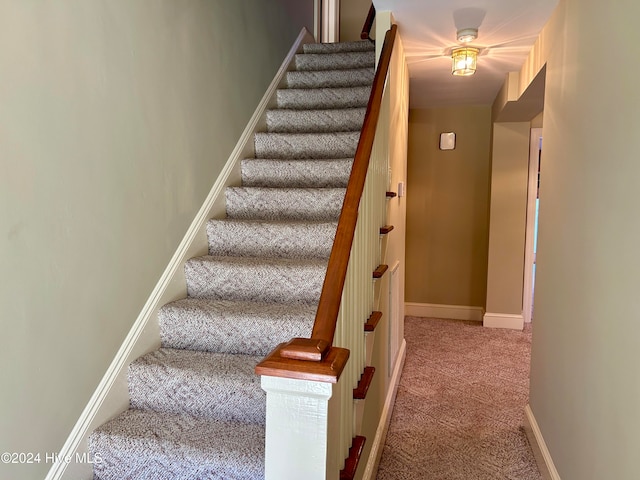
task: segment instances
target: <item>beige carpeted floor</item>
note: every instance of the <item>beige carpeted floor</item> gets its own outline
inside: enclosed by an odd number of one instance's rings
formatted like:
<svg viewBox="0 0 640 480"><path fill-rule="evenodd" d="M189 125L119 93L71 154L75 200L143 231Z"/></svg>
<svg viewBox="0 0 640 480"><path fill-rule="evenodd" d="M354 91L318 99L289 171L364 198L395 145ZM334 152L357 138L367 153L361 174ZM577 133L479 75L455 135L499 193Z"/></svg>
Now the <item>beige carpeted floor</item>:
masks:
<svg viewBox="0 0 640 480"><path fill-rule="evenodd" d="M542 480L523 428L524 408L528 400L531 327L523 332L499 329L487 329L474 322L406 317L405 336L407 343L407 357L378 473L377 479L466 480Z"/></svg>

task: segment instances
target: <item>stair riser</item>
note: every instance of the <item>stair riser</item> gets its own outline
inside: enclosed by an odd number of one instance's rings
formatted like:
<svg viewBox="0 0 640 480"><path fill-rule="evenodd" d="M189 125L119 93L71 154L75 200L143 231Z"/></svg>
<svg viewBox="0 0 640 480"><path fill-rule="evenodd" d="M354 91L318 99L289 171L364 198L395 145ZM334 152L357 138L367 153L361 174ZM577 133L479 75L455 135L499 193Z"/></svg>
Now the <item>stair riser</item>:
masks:
<svg viewBox="0 0 640 480"><path fill-rule="evenodd" d="M142 357L130 365L128 375L130 402L131 408L166 413L183 414L220 420L264 424L265 418L265 392L261 389L259 377L253 374L253 370L259 359L248 365L245 359L250 357L242 355L221 356L202 352L195 358L190 354L187 358L203 364L197 364L197 368L165 353L174 351L162 349Z"/></svg>
<svg viewBox="0 0 640 480"><path fill-rule="evenodd" d="M166 348L184 349L235 354L243 354L261 356L266 356L277 344L286 342L295 337L310 337L315 317L315 308L300 309L284 306L278 310L274 305L264 304L261 311L252 311L248 308L241 310L220 308L216 310L209 308L198 308L189 304L190 298L163 306L159 313L159 320L162 344Z"/></svg>
<svg viewBox="0 0 640 480"><path fill-rule="evenodd" d="M185 266L188 296L193 297L227 300L315 304L319 299L326 268L326 262L308 262L295 265L289 265L280 263L250 264L229 263L210 259L216 257L200 257L188 261Z"/></svg>
<svg viewBox="0 0 640 480"><path fill-rule="evenodd" d="M339 70L348 69L371 68L375 66L375 52L371 51L369 52L354 52L342 53L320 54L298 54L295 58L295 64L296 70Z"/></svg>
<svg viewBox="0 0 640 480"><path fill-rule="evenodd" d="M107 480L135 479L140 480L176 479L258 480L264 478L264 429L262 425L236 424L184 416L132 410L128 410L99 428L91 435L88 444L92 458L100 458L100 462L94 462L94 479Z"/></svg>
<svg viewBox="0 0 640 480"><path fill-rule="evenodd" d="M344 189L338 188L316 189L276 189L236 187L227 189L226 193L227 203L227 217L234 219L277 220L336 221L340 214L344 197Z"/></svg>
<svg viewBox="0 0 640 480"><path fill-rule="evenodd" d="M366 68L362 69L337 70L313 71L293 71L287 72L286 80L288 88L299 88L304 89L321 88L367 86L371 86L375 72L373 68Z"/></svg>
<svg viewBox="0 0 640 480"><path fill-rule="evenodd" d="M267 112L267 128L268 132L277 133L308 133L315 132L319 133L334 132L359 132L362 126L366 109L364 108L354 108L352 109L320 110L273 110Z"/></svg>
<svg viewBox="0 0 640 480"><path fill-rule="evenodd" d="M256 158L273 159L320 159L343 158L354 158L359 138L359 132L350 132L348 133L318 134L281 134L261 133L255 135L255 146Z"/></svg>
<svg viewBox="0 0 640 480"><path fill-rule="evenodd" d="M308 54L317 53L326 53L349 52L371 51L375 51L375 43L371 41L368 40L364 41L339 42L333 43L312 43L303 45L303 51Z"/></svg>
<svg viewBox="0 0 640 480"><path fill-rule="evenodd" d="M247 222L227 220L210 220L207 225L207 232L209 240L209 254L213 256L260 257L305 259L303 258L322 258L327 259L330 253L336 229L336 223L260 222Z"/></svg>
<svg viewBox="0 0 640 480"><path fill-rule="evenodd" d="M338 88L316 89L309 90L305 89L294 89L278 90L277 95L277 102L278 108L285 109L333 109L364 108L367 106L370 94L370 87L355 87L353 88Z"/></svg>
<svg viewBox="0 0 640 480"><path fill-rule="evenodd" d="M242 182L244 187L268 187L319 188L343 188L347 186L353 162L352 158L342 160L246 160L242 162Z"/></svg>

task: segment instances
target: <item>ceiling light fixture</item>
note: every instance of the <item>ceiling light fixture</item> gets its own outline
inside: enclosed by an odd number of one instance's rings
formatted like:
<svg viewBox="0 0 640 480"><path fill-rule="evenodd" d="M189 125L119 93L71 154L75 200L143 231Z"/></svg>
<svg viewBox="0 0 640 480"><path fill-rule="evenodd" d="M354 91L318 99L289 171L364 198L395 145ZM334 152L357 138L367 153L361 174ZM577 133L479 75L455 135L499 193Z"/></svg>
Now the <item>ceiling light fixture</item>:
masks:
<svg viewBox="0 0 640 480"><path fill-rule="evenodd" d="M457 41L463 43L468 43L473 41L478 38L478 28L465 28L457 31Z"/></svg>
<svg viewBox="0 0 640 480"><path fill-rule="evenodd" d="M475 73L477 65L477 58L479 51L479 49L471 47L460 47L452 50L451 54L453 63L452 64L452 74L458 76L467 76L472 75Z"/></svg>

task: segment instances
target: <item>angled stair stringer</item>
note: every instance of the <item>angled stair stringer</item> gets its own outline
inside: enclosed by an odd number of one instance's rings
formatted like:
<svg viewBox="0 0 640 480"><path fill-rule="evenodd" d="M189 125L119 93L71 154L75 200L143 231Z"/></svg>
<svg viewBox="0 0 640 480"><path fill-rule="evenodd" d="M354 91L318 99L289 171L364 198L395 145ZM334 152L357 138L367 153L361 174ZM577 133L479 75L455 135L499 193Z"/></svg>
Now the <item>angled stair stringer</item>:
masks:
<svg viewBox="0 0 640 480"><path fill-rule="evenodd" d="M164 298L171 301L162 307L158 295L144 327L153 332L151 313L158 312L161 343L132 345L125 358L128 362L129 408L94 429L88 439L90 456L101 459L94 464L94 478L103 480L129 478L197 479L201 478L258 479L264 478L265 395L253 370L256 364L284 338L309 337L326 269L326 263L346 187L345 162L353 156L360 134L354 123L368 99L368 87L359 82L347 88L342 73L353 78L352 70L374 69L373 45L367 42L317 48L295 56L295 65L306 72L336 70L331 79L341 78L341 86L326 86L326 78L309 92L284 88L274 95L271 107L288 110L287 115L265 113L265 122L253 121L254 150L247 144L241 149L252 157L240 162L235 158L226 175L224 197L219 186L206 212L217 220L197 219L198 232L208 232L208 250L192 240L181 253L179 265L184 264L184 274L172 274L173 285L186 284L186 297L167 287ZM327 119L317 132L306 123L321 117ZM239 172L256 161L261 178L252 173ZM336 163L342 167L337 179L333 171ZM253 174L250 184L236 185ZM94 415L92 426L105 418ZM220 219L223 202L227 219ZM324 179L325 161L330 182ZM120 376L126 371L122 362L119 369Z"/></svg>

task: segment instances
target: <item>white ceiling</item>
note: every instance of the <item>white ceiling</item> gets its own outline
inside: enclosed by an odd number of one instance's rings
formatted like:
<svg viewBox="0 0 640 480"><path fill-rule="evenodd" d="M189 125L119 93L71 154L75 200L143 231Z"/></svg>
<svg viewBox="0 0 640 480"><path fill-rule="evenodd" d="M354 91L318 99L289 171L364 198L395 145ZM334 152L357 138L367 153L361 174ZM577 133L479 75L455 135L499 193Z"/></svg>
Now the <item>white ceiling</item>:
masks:
<svg viewBox="0 0 640 480"><path fill-rule="evenodd" d="M492 104L505 79L505 75L511 71L519 71L539 33L555 8L558 0L373 0L376 10L393 12L405 48L411 81L410 86L410 108L423 108L459 105L485 105ZM451 73L451 59L447 52L457 45L456 36L457 28L477 27L479 31L478 39L469 44L481 49L476 74L469 77L454 77Z"/></svg>

